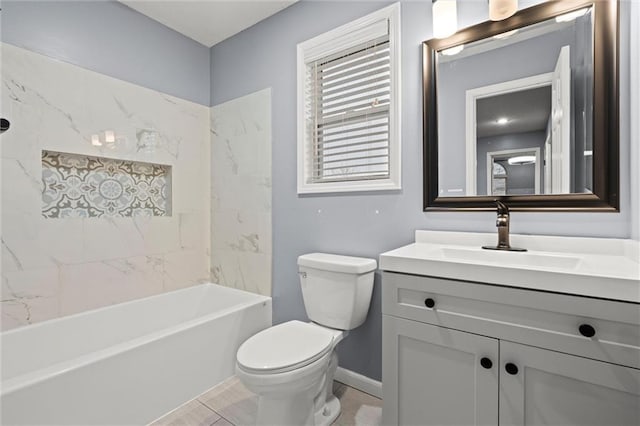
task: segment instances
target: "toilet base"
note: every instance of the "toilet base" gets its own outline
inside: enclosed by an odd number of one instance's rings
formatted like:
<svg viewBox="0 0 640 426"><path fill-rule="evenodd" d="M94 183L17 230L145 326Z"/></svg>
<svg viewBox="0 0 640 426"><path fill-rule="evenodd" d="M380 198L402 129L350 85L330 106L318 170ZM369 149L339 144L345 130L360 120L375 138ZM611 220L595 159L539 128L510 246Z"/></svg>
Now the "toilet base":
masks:
<svg viewBox="0 0 640 426"><path fill-rule="evenodd" d="M311 408L313 407L313 391L306 390L294 395L260 395L258 401L258 410L256 418L256 426L313 426L314 419Z"/></svg>
<svg viewBox="0 0 640 426"><path fill-rule="evenodd" d="M236 374L240 380L249 390L258 395L258 406L255 425L260 426L328 426L339 416L341 408L340 402L333 393L333 380L338 363L338 359L335 347L349 332L340 330L332 330L334 335L332 339L333 347L330 352L312 363L293 370L270 374L263 374L246 371L240 364L236 363Z"/></svg>
<svg viewBox="0 0 640 426"><path fill-rule="evenodd" d="M314 418L314 426L327 426L334 422L340 413L341 409L340 401L334 396L326 401L325 405L322 409L315 413Z"/></svg>

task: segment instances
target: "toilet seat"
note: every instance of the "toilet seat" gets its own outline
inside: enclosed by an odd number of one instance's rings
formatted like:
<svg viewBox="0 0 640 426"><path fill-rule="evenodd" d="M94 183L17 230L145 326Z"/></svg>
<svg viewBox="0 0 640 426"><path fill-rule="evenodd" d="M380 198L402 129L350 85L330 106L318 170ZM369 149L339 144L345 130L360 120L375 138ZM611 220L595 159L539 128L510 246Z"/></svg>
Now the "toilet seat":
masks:
<svg viewBox="0 0 640 426"><path fill-rule="evenodd" d="M237 351L237 366L248 373L257 374L277 374L301 368L318 360L331 351L334 345L335 331L320 326L299 321L290 321L267 329L260 332L245 341Z"/></svg>

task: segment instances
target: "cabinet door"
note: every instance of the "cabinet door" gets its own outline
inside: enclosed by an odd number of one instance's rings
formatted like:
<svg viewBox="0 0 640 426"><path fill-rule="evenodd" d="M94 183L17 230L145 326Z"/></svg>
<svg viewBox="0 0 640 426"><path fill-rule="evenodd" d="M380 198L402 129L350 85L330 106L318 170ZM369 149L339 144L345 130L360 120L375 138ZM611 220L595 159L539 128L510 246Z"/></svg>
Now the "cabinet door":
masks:
<svg viewBox="0 0 640 426"><path fill-rule="evenodd" d="M640 425L640 370L580 357L514 343L500 341L500 425L538 425L587 426Z"/></svg>
<svg viewBox="0 0 640 426"><path fill-rule="evenodd" d="M498 425L498 352L498 340L391 316L383 315L383 425L425 426L430 425ZM488 358L492 364L489 368L487 361L481 366L481 358Z"/></svg>

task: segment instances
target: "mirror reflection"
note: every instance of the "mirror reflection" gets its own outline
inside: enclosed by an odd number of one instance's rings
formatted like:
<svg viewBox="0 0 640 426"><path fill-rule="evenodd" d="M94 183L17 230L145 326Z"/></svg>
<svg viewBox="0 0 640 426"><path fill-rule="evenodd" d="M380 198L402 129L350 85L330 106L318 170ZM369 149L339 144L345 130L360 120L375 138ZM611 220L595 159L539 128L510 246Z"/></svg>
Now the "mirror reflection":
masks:
<svg viewBox="0 0 640 426"><path fill-rule="evenodd" d="M440 197L592 193L593 65L593 31L592 8L586 8L492 37L436 52L438 127L438 172Z"/></svg>

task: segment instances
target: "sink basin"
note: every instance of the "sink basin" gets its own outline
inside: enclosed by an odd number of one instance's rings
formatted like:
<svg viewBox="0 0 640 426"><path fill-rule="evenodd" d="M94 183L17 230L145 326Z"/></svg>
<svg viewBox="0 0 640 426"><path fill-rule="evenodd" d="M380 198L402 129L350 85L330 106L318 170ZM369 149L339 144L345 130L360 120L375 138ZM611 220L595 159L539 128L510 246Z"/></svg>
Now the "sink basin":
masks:
<svg viewBox="0 0 640 426"><path fill-rule="evenodd" d="M483 233L417 230L415 236L415 242L380 255L380 270L391 273L399 273L536 290L629 302L640 304L640 243L630 240L583 237L571 237L513 234L511 240L513 246L527 248L528 252L513 252L485 250L480 247L495 243L495 233Z"/></svg>
<svg viewBox="0 0 640 426"><path fill-rule="evenodd" d="M496 251L491 251L478 248L463 248L443 247L440 250L444 259L451 260L458 260L476 262L488 262L507 266L511 265L516 266L524 266L550 268L573 269L577 267L580 261L578 257L542 253L520 252Z"/></svg>

